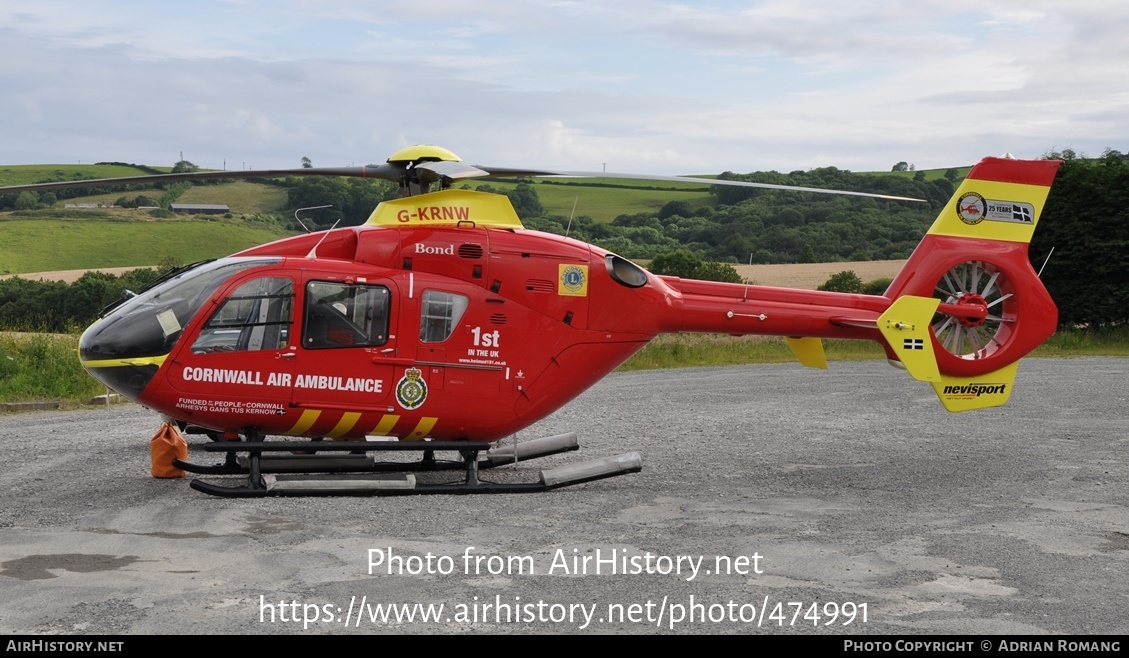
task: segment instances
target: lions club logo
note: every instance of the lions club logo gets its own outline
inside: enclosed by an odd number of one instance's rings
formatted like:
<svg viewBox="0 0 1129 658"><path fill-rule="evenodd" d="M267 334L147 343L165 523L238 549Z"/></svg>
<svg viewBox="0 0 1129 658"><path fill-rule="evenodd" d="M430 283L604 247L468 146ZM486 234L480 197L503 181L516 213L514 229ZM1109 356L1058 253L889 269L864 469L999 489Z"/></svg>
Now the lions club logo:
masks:
<svg viewBox="0 0 1129 658"><path fill-rule="evenodd" d="M405 371L404 376L400 379L396 387L396 398L401 407L407 410L414 410L423 404L427 396L427 385L423 379L421 370L414 368L410 368Z"/></svg>
<svg viewBox="0 0 1129 658"><path fill-rule="evenodd" d="M561 264L559 268L558 293L563 296L586 296L587 292L587 266L579 265L567 265Z"/></svg>

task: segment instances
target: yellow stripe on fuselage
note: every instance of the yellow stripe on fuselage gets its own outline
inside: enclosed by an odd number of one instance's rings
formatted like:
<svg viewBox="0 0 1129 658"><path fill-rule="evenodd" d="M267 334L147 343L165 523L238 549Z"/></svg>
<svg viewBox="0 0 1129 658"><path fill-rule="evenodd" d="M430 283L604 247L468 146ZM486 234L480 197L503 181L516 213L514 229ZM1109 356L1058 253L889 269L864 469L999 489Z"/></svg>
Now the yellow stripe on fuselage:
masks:
<svg viewBox="0 0 1129 658"><path fill-rule="evenodd" d="M286 434L291 435L301 435L308 431L318 419L321 413L321 410L308 409L303 411L298 421Z"/></svg>
<svg viewBox="0 0 1129 658"><path fill-rule="evenodd" d="M436 417L423 417L419 422L415 428L404 440L411 441L416 441L421 440L426 437L429 432L433 429L438 420Z"/></svg>
<svg viewBox="0 0 1129 658"><path fill-rule="evenodd" d="M167 358L168 354L158 356L117 359L91 360L84 360L80 359L80 365L84 368L102 368L132 366L147 366L152 365L159 368Z"/></svg>
<svg viewBox="0 0 1129 658"><path fill-rule="evenodd" d="M342 436L349 432L354 426L361 416L361 413L351 412L345 412L342 417L335 427L328 432L327 436L331 438L337 438Z"/></svg>
<svg viewBox="0 0 1129 658"><path fill-rule="evenodd" d="M375 436L392 436L392 431L400 417L399 415L385 414L381 419L376 427L371 431L366 433Z"/></svg>

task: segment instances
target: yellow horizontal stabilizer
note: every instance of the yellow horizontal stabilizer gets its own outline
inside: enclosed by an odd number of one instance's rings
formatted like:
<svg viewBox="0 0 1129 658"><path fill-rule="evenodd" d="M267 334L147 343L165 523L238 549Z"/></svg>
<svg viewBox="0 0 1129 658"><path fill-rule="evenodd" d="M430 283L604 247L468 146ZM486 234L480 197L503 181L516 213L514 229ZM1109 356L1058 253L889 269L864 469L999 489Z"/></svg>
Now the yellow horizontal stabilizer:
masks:
<svg viewBox="0 0 1129 658"><path fill-rule="evenodd" d="M895 354L912 377L920 381L935 382L942 382L937 364L930 327L934 315L940 303L938 299L913 296L908 295L898 298L878 319L878 328Z"/></svg>
<svg viewBox="0 0 1129 658"><path fill-rule="evenodd" d="M785 340L801 364L810 368L827 369L828 365L820 338L810 337L804 337L800 338L786 337Z"/></svg>
<svg viewBox="0 0 1129 658"><path fill-rule="evenodd" d="M941 381L932 385L943 406L950 412L957 412L1004 405L1009 399L1018 367L1018 361L996 371L978 376L965 378L944 376Z"/></svg>

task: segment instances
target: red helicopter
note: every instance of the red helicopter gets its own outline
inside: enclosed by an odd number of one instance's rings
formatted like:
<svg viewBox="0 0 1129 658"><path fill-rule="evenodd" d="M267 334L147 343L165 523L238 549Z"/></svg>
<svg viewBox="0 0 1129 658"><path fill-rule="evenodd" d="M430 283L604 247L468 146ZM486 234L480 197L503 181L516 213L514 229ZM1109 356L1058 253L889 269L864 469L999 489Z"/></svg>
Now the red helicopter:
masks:
<svg viewBox="0 0 1129 658"><path fill-rule="evenodd" d="M542 472L539 483L495 483L480 480L478 470L576 449L576 436L567 435L501 447L500 441L559 409L663 332L783 335L803 365L826 368L821 338L876 340L913 378L930 383L946 409L956 411L1003 405L1010 396L1018 361L1055 332L1058 310L1028 260L1028 246L1060 161L987 158L974 167L884 295L845 294L659 277L613 253L570 238L524 229L506 196L449 188L453 181L484 176L543 176L580 174L466 165L444 148L419 146L401 150L382 165L345 168L191 173L49 184L0 189L45 189L124 182L313 175L377 177L399 183L401 195L378 206L364 225L291 237L182 269L107 313L80 338L80 359L87 372L128 398L216 438L204 448L227 454L222 465L176 464L194 473L247 476L246 482L232 487L195 478L191 487L224 496L458 493L538 491L641 470L637 452ZM423 484L411 472L459 468L465 477L455 484ZM423 453L416 462L375 460L372 453L405 450ZM699 179L621 175L777 188L782 186ZM435 459L438 451L456 451L461 458L449 462ZM268 435L334 440L263 440Z"/></svg>

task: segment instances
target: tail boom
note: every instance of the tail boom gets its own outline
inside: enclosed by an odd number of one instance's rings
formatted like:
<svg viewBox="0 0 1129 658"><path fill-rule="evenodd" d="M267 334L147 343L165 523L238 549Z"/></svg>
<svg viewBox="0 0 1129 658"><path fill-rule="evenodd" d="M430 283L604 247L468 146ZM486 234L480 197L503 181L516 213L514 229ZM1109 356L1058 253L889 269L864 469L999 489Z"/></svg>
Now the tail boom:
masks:
<svg viewBox="0 0 1129 658"><path fill-rule="evenodd" d="M725 333L735 335L767 335L801 337L864 339L877 340L881 338L876 330L877 317L889 306L889 300L881 296L792 289L740 284L722 283L662 277L669 286L681 294L681 313L676 324L665 329L671 331Z"/></svg>

